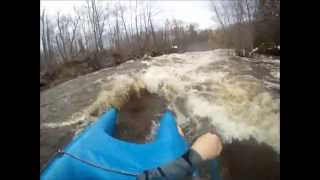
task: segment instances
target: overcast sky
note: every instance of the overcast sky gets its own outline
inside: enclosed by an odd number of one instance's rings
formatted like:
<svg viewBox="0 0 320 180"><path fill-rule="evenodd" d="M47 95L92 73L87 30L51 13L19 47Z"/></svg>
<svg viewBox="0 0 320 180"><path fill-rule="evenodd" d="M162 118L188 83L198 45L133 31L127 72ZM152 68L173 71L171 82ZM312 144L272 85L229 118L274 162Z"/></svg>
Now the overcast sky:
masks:
<svg viewBox="0 0 320 180"><path fill-rule="evenodd" d="M153 8L160 12L155 18L157 22L162 24L165 19L173 19L173 18L181 20L187 23L197 23L200 29L208 28L212 28L217 27L215 23L212 19L212 13L210 10L209 1L207 0L163 0L159 1L153 1L152 4ZM41 0L41 9L45 8L47 13L50 15L56 15L58 11L64 14L72 14L73 10L73 7L79 7L85 5L85 0L68 0L70 1L64 0ZM130 6L130 4L134 4L136 2L132 0L121 0L121 3L126 6Z"/></svg>

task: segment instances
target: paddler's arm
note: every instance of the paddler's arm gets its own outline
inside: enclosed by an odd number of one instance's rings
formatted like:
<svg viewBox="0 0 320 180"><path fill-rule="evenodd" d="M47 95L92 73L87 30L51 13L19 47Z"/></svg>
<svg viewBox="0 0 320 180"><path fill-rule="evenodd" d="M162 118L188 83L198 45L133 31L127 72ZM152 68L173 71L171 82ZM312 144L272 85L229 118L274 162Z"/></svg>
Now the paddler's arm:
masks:
<svg viewBox="0 0 320 180"><path fill-rule="evenodd" d="M159 167L160 168L150 170L143 173L138 176L138 180L158 179L162 177L168 179L179 179L192 176L193 169L198 168L201 163L208 160L212 160L220 154L222 150L222 144L220 138L216 135L212 133L206 133L198 138L193 144L190 150L179 159L167 165Z"/></svg>

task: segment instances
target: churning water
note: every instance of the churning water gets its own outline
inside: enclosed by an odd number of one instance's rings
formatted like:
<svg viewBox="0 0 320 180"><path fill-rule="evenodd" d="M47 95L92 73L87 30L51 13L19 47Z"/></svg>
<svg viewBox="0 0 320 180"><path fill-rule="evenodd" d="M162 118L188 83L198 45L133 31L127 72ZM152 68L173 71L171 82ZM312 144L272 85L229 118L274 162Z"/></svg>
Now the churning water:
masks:
<svg viewBox="0 0 320 180"><path fill-rule="evenodd" d="M178 123L181 127L191 123L195 125L196 131L200 131L210 123L221 136L224 142L228 144L235 140L248 140L252 138L259 142L264 143L272 147L276 152L280 153L280 117L279 80L280 76L279 71L279 60L275 59L251 59L241 58L234 55L232 50L213 50L215 51L196 52L192 52L180 54L173 54L156 57L148 60L139 61L147 66L128 73L116 73L106 78L102 89L95 102L90 105L87 109L74 118L69 122L85 119L93 119L104 111L110 104L119 107L121 113L121 108L132 92L138 93L143 90L161 97L165 99L168 103L168 107L176 114ZM264 71L268 71L269 75L263 75ZM135 64L135 61L130 61L126 63ZM258 62L262 64L257 67Z"/></svg>

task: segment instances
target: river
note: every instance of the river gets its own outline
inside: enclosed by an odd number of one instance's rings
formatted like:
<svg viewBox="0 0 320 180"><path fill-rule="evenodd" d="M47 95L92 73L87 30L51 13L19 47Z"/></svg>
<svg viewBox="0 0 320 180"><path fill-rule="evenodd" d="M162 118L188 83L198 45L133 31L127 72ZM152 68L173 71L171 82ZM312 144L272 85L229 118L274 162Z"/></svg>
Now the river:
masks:
<svg viewBox="0 0 320 180"><path fill-rule="evenodd" d="M205 132L211 127L221 136L224 144L224 150L220 158L222 179L279 179L280 151L280 59L267 57L246 58L235 56L233 50L219 49L217 50L181 53L130 61L119 66L98 71L64 83L41 93L41 111L40 164L43 165L57 148L69 142L72 137L93 121L110 105L118 107L120 111L117 137L123 139L140 143L151 140L162 112L167 109L173 111L177 118L178 124L184 129L189 141L192 142L196 137ZM204 171L203 178L207 175Z"/></svg>

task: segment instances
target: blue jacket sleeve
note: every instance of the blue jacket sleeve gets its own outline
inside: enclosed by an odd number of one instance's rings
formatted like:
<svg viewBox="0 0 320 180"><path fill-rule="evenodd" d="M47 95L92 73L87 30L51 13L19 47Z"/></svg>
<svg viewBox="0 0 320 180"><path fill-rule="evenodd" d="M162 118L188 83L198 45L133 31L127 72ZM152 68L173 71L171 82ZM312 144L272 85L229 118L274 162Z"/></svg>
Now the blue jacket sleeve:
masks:
<svg viewBox="0 0 320 180"><path fill-rule="evenodd" d="M196 151L189 150L187 153L178 159L168 164L155 169L150 170L143 173L138 176L138 180L145 180L164 179L183 179L187 177L191 177L194 168L198 166L202 161L198 153L194 152Z"/></svg>

